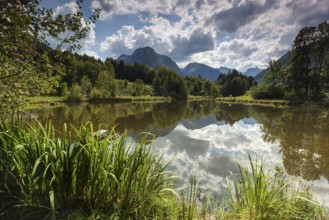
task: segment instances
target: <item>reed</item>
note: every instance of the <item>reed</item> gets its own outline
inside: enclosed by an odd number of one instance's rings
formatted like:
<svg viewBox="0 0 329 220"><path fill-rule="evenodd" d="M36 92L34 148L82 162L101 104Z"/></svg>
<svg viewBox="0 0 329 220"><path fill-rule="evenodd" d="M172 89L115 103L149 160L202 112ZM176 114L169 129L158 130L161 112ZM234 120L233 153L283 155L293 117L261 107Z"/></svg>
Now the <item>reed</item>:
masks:
<svg viewBox="0 0 329 220"><path fill-rule="evenodd" d="M311 201L313 196L309 189L301 186L297 187L294 185L295 181L288 181L288 180L279 169L274 175L265 172L264 166L264 162L252 161L252 160L249 154L249 162L250 168L243 168L240 164L238 175L231 175L233 183L228 182L229 204L229 210L224 214L225 218L257 219L324 219L321 206L315 202Z"/></svg>
<svg viewBox="0 0 329 220"><path fill-rule="evenodd" d="M50 123L43 126L38 121L36 125L28 125L18 118L9 120L1 120L0 125L0 218L21 219L64 218L76 211L80 212L84 215L91 216L95 213L103 213L112 218L125 219L131 219L152 218L160 203L155 201L161 199L162 195L173 191L167 187L172 177L165 170L167 164L163 164L161 159L151 151L151 143L144 137L139 145L126 143L126 134L118 135L114 129L105 136L97 135L91 123L82 126L78 129L70 129L64 124L60 136Z"/></svg>

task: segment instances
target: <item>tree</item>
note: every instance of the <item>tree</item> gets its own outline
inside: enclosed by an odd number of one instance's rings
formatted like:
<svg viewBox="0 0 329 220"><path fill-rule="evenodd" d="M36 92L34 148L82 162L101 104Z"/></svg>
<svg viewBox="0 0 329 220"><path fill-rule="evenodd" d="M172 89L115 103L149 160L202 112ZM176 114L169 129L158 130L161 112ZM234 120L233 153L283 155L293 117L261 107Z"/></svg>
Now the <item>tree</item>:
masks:
<svg viewBox="0 0 329 220"><path fill-rule="evenodd" d="M243 75L236 70L234 69L227 74L228 75L220 74L217 81L221 88L221 94L224 96L237 96L242 95L253 85L255 80L251 80L246 76Z"/></svg>
<svg viewBox="0 0 329 220"><path fill-rule="evenodd" d="M95 22L99 14L99 10L96 10L87 22L83 22L83 14L81 11L82 0L76 0L76 12L72 14L62 15L55 15L52 9L39 8L40 0L2 0L0 4L0 102L1 107L16 107L22 103L23 97L32 94L39 94L52 92L54 88L59 85L59 81L63 70L60 64L62 53L61 48L72 50L80 48L79 41L85 37L90 28L90 25ZM57 43L54 50L49 47L49 39Z"/></svg>
<svg viewBox="0 0 329 220"><path fill-rule="evenodd" d="M88 96L90 93L91 88L91 84L90 80L87 76L83 76L80 81L81 88L85 96L86 95Z"/></svg>
<svg viewBox="0 0 329 220"><path fill-rule="evenodd" d="M187 99L188 97L188 92L185 80L179 75L175 71L165 68L160 68L160 69L156 77L154 78L153 83L154 91L156 95L160 96L171 97L177 99Z"/></svg>
<svg viewBox="0 0 329 220"><path fill-rule="evenodd" d="M98 75L96 83L96 85L103 95L101 96L106 97L115 97L116 93L116 84L113 73L112 73L107 70L102 70Z"/></svg>
<svg viewBox="0 0 329 220"><path fill-rule="evenodd" d="M321 101L324 97L325 89L328 84L327 76L328 74L326 65L328 65L326 61L329 49L329 25L327 22L323 22L316 27L306 27L300 30L294 41L292 55L289 62L288 77L288 87L295 98L302 101Z"/></svg>
<svg viewBox="0 0 329 220"><path fill-rule="evenodd" d="M288 90L287 89L286 84L287 86L286 79L286 72L281 62L279 61L270 61L269 64L268 71L267 71L261 84L252 88L251 91L251 95L256 99L281 99L285 96L284 91Z"/></svg>

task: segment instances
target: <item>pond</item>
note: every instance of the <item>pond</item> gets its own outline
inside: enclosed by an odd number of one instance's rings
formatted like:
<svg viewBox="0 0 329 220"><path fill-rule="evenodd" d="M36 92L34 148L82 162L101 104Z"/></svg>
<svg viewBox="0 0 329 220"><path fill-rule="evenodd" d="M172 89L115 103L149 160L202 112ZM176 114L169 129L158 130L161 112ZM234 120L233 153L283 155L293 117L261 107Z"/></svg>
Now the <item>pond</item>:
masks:
<svg viewBox="0 0 329 220"><path fill-rule="evenodd" d="M225 184L227 176L237 172L237 162L243 165L248 165L248 153L253 159L264 160L267 167L274 169L276 166L284 168L289 175L298 181L309 183L320 202L329 205L329 110L320 108L282 107L274 107L220 104L212 102L178 102L174 103L125 103L71 104L58 107L31 109L27 111L43 122L50 119L56 128L60 131L63 123L69 123L76 127L88 121L92 121L96 127L100 126L101 129L109 129L115 125L118 133L126 131L130 142L138 141L141 137L143 132L149 132L155 135L153 146L155 151L164 155L164 160L169 161L173 159L169 168L179 177L178 188L183 188L187 186L188 179L194 174L199 180L202 188L220 192Z"/></svg>

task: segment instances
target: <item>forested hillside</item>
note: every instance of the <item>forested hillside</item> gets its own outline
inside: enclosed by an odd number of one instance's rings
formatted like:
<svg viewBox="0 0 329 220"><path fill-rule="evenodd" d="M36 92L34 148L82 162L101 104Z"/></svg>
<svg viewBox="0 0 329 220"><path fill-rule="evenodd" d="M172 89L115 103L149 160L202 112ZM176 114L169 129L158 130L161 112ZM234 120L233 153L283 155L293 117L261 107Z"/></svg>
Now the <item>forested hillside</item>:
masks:
<svg viewBox="0 0 329 220"><path fill-rule="evenodd" d="M329 93L329 22L324 22L315 27L306 27L300 30L293 43L292 51L289 54L287 63L281 62L281 60L275 61L270 61L268 69L261 84L253 89L253 97L262 99L266 98L271 99L288 99L295 102L306 102L313 101L317 102L328 101Z"/></svg>

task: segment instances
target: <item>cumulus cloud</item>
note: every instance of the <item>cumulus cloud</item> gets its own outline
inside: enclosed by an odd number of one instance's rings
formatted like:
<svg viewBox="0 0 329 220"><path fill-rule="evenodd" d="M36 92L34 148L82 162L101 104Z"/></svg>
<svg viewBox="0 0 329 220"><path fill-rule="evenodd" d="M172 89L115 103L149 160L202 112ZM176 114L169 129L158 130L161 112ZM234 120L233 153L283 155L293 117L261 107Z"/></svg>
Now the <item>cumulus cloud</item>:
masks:
<svg viewBox="0 0 329 220"><path fill-rule="evenodd" d="M213 14L207 21L207 22L212 24L216 26L221 30L230 33L236 32L240 27L245 25L249 23L253 20L257 18L258 15L264 13L271 8L275 4L276 0L266 0L265 4L261 4L257 2L253 1L247 1L246 3L235 6L239 3L233 4L237 1L232 1L233 7Z"/></svg>
<svg viewBox="0 0 329 220"><path fill-rule="evenodd" d="M100 8L101 10L100 18L103 19L108 19L112 17L113 15L136 14L140 12L148 12L152 14L163 13L170 13L172 10L174 6L174 1L169 0L155 1L145 0L147 1L131 0L127 0L123 1L117 0L93 0L91 6L92 4L92 8Z"/></svg>
<svg viewBox="0 0 329 220"><path fill-rule="evenodd" d="M173 0L155 1L147 0L143 1L133 0L120 1L116 0L93 0L91 4L93 8L98 7L102 9L101 19L105 22L117 15L138 15L137 26L130 24L120 28L106 38L100 45L100 50L110 56L118 56L124 53L130 54L137 48L145 46L152 46L158 53L171 56L182 67L191 62L202 62L213 67L226 66L244 71L248 67L257 67L265 68L271 59L277 59L290 49L294 38L300 29L307 25L316 25L321 22L329 19L329 5L326 0L302 0L297 2L293 0L261 0L257 1L251 0L228 0L224 1L208 0Z"/></svg>
<svg viewBox="0 0 329 220"><path fill-rule="evenodd" d="M195 30L188 36L179 36L179 37L175 39L174 38L172 43L174 47L170 54L173 58L179 61L195 53L213 50L215 46L215 44L213 36L211 32L205 33L201 30Z"/></svg>
<svg viewBox="0 0 329 220"><path fill-rule="evenodd" d="M56 17L59 15L63 15L76 13L78 10L78 6L76 2L74 1L72 1L72 2L64 4L64 5L57 6L54 11L53 16Z"/></svg>
<svg viewBox="0 0 329 220"><path fill-rule="evenodd" d="M169 42L164 40L160 36L156 36L156 30L149 27L145 27L141 29L137 30L132 26L123 26L117 33L109 37L107 37L105 41L101 42L100 46L102 52L109 51L116 56L123 54L129 54L133 52L137 48L146 46L150 46L157 50L158 52L161 51L161 48L169 48Z"/></svg>
<svg viewBox="0 0 329 220"><path fill-rule="evenodd" d="M180 27L172 25L169 21L163 18L158 17L150 20L153 24L149 26L145 26L140 29L135 29L134 26L124 26L114 34L108 37L100 44L102 53L103 52L109 51L116 56L118 56L124 53L129 54L133 52L137 48L147 46L151 46L159 53L169 55L177 61L185 58L195 53L206 51L213 50L215 45L215 41L212 32L205 32L201 29L195 29L193 28L185 30L181 30ZM161 25L154 25L159 24Z"/></svg>
<svg viewBox="0 0 329 220"><path fill-rule="evenodd" d="M329 5L327 0L317 0L309 1L305 0L299 1L287 0L285 6L291 14L291 17L294 18L298 25L302 27L307 26L313 26L324 21L328 21L329 19L328 10L329 12Z"/></svg>

